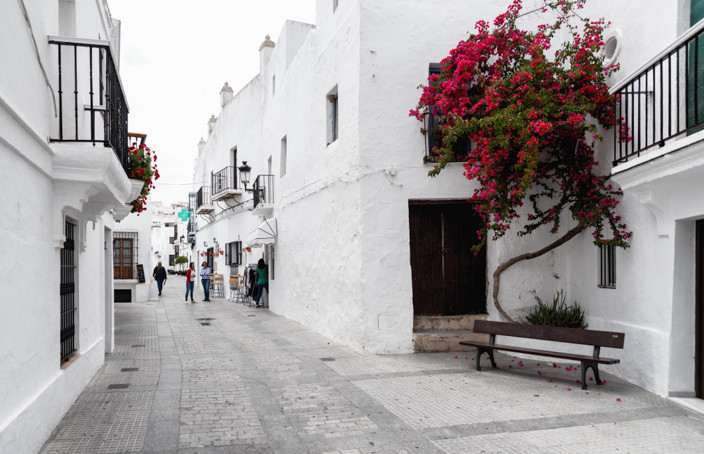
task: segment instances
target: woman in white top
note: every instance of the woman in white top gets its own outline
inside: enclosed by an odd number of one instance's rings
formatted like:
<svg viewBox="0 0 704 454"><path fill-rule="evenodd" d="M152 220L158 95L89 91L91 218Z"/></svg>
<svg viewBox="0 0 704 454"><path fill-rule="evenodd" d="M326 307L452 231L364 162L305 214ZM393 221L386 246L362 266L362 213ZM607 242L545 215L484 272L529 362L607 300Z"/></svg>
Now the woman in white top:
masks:
<svg viewBox="0 0 704 454"><path fill-rule="evenodd" d="M202 281L204 292L205 297L204 301L210 301L209 297L210 283L210 277L211 271L206 260L202 264L202 268L200 271L200 276Z"/></svg>

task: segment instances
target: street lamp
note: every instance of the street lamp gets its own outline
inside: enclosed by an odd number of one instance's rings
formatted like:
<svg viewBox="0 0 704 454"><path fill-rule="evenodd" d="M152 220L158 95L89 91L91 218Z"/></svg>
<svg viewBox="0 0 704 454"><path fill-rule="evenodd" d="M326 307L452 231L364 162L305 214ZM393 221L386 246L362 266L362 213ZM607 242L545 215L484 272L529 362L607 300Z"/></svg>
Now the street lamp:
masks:
<svg viewBox="0 0 704 454"><path fill-rule="evenodd" d="M252 167L248 166L246 161L243 161L243 165L237 168L240 172L240 181L242 182L244 186L244 190L247 192L253 192L253 189L247 189L247 184L250 182L251 168Z"/></svg>

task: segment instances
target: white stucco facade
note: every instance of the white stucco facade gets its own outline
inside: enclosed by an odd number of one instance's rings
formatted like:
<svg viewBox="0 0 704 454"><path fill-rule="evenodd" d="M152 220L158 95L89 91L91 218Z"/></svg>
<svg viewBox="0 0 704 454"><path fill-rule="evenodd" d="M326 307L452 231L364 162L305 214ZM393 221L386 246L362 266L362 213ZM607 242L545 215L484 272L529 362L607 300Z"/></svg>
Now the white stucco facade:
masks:
<svg viewBox="0 0 704 454"><path fill-rule="evenodd" d="M245 160L252 169L252 181L259 175L273 174L273 207L258 216L250 193L243 191L231 199L214 203L212 212L198 216L197 255L205 251L215 237L222 243L242 241L265 219L277 219L276 243L243 254L243 263L252 263L263 256L270 265L270 309L338 341L370 353L403 353L413 351L413 298L409 240L409 200L468 199L475 186L463 177L461 164L452 164L436 179L426 177L433 164L423 164L424 140L419 123L407 115L420 96L417 86L426 81L429 63L439 63L479 19L490 20L505 9L507 1L484 2L479 4L444 0L429 8L425 2L402 0L341 2L334 12L331 1L318 0L316 26L287 21L275 43L262 44L260 74L233 95L228 86L221 91L222 110L208 122L208 134L200 145L192 190L211 185L211 175L228 166L239 167ZM695 378L695 224L704 217L702 182L702 132L676 137L663 146L614 167L613 133L608 132L597 150L600 172L609 174L625 190L619 212L634 233L629 250L617 250L615 289L598 287L599 253L587 232L543 257L517 265L502 275L501 299L508 313L522 315L538 295L545 300L562 288L585 309L590 328L626 332L626 348L602 353L620 358L622 364L603 368L661 395L694 396ZM590 1L584 15L607 18L620 38L616 60L622 67L608 83L615 85L673 43L689 28L689 1L618 5L604 0ZM539 249L552 238L541 230L528 238L511 234L487 246L487 290L492 288L491 272L502 262L520 253ZM330 142L328 95L338 97L338 138ZM500 319L488 292L486 301L489 318ZM216 256L218 271L226 265L222 256ZM526 17L527 25L540 23L539 18ZM224 272L242 273L242 266Z"/></svg>
<svg viewBox="0 0 704 454"><path fill-rule="evenodd" d="M58 137L59 125L57 46L49 43L50 39L69 41L84 38L105 47L113 37L119 35L119 22L113 20L104 2L18 2L5 2L0 20L0 183L2 189L0 232L5 240L0 261L0 281L5 289L0 319L0 439L0 452L25 453L36 452L104 361L104 353L112 351L114 344L112 257L111 241L116 220L126 217L140 185L131 182L112 148L102 144L49 141ZM73 350L69 349L70 360L62 363L62 299L60 294L72 294L74 299ZM77 121L65 119L66 132L78 123L81 128L88 124L86 111L80 110ZM63 252L73 257L73 264L61 267ZM67 221L75 225L73 241L65 226ZM118 41L111 44L116 66ZM63 278L70 273L72 283L63 285ZM79 102L91 105L82 91ZM81 59L76 66L83 69L86 60Z"/></svg>

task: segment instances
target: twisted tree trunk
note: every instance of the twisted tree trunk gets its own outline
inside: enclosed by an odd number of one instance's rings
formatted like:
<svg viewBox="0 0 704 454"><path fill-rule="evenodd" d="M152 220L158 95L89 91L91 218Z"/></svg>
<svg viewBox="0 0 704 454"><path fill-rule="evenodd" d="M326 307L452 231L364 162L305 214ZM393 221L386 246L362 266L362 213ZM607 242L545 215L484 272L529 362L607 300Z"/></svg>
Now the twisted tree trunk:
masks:
<svg viewBox="0 0 704 454"><path fill-rule="evenodd" d="M499 265L493 274L493 298L495 306L503 317L512 322L517 323L504 310L501 306L498 298L500 281L500 275L507 269L517 263L524 260L531 259L541 256L550 251L565 243L586 229L586 224L580 222L577 226L570 230L564 235L540 250L533 252L522 254L510 259Z"/></svg>

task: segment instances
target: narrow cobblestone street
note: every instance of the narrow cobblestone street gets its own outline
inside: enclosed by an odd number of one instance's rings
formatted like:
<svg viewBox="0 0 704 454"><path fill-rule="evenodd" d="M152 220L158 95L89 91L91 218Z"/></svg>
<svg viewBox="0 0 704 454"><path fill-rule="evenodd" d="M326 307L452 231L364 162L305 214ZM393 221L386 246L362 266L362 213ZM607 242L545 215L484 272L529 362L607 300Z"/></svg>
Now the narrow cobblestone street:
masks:
<svg viewBox="0 0 704 454"><path fill-rule="evenodd" d="M577 366L498 356L499 370L474 371L471 353L447 353L376 356L362 355L268 311L217 299L209 303L198 300L194 305L183 303L184 278L171 276L162 297L152 296L147 304L116 304L116 348L43 447L42 453L539 453L704 453L704 416L605 374L607 385L581 390Z"/></svg>

